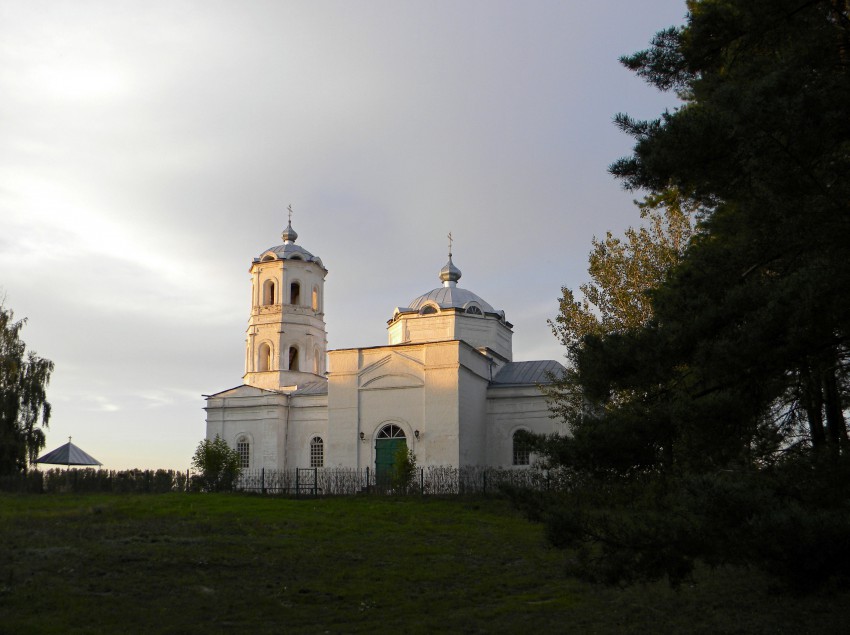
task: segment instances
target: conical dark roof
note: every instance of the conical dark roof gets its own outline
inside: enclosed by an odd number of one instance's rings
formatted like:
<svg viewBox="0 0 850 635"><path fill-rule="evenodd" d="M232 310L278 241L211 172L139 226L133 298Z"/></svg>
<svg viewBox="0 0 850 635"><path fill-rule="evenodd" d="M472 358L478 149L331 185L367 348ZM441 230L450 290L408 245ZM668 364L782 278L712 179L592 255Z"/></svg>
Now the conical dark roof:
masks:
<svg viewBox="0 0 850 635"><path fill-rule="evenodd" d="M100 462L73 444L69 442L50 452L38 458L35 463L63 465L102 465Z"/></svg>

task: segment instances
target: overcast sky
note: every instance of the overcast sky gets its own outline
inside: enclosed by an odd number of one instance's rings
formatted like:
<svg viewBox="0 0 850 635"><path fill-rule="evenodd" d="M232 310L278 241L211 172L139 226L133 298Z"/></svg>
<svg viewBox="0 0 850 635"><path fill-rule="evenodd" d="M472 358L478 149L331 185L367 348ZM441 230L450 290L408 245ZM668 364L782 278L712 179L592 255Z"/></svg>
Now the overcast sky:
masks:
<svg viewBox="0 0 850 635"><path fill-rule="evenodd" d="M505 313L514 326L514 360L564 359L545 321L555 316L561 286L576 287L585 280L590 239L640 222L632 198L607 172L607 165L630 151L632 142L611 123L617 111L648 119L677 104L672 96L654 91L620 65L617 57L645 48L655 31L684 20L684 0L512 1L150 1L52 2L0 0L0 292L17 317L29 318L22 334L29 348L56 362L48 394L53 406L46 450L62 445L68 437L110 468L186 468L205 428L202 396L241 384L252 258L279 241L290 202L299 244L321 257L328 270L325 310L330 348L383 345L392 309L439 285L438 272L446 260L447 232L454 234L454 263L464 272L460 283Z"/></svg>

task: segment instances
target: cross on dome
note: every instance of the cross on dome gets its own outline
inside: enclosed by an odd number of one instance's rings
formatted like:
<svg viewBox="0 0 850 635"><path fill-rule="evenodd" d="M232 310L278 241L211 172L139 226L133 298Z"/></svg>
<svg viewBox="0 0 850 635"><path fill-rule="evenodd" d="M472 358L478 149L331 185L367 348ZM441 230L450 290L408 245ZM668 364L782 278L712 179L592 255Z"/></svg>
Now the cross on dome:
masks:
<svg viewBox="0 0 850 635"><path fill-rule="evenodd" d="M456 286L457 282L461 277L461 271L456 267L452 261L452 248L453 238L451 232L448 233L449 244L448 263L441 269L439 277L443 284L444 287L452 287Z"/></svg>
<svg viewBox="0 0 850 635"><path fill-rule="evenodd" d="M288 224L282 234L282 238L285 244L290 244L295 242L298 236L298 235L292 227L291 220L293 212L291 203L288 208Z"/></svg>

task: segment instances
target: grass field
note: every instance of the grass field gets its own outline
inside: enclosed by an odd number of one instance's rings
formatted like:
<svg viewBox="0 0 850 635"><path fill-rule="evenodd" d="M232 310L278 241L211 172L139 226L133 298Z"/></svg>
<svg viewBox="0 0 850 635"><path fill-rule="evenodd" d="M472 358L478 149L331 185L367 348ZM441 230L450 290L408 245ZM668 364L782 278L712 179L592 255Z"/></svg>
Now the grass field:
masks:
<svg viewBox="0 0 850 635"><path fill-rule="evenodd" d="M524 520L503 500L352 498L297 500L230 495L0 495L0 633L476 633L480 632L573 633L850 633L850 593L844 590L803 599L771 594L767 582L754 573L735 570L701 571L696 585L673 591L665 583L614 590L585 584L563 575L565 553L547 547L541 527Z"/></svg>

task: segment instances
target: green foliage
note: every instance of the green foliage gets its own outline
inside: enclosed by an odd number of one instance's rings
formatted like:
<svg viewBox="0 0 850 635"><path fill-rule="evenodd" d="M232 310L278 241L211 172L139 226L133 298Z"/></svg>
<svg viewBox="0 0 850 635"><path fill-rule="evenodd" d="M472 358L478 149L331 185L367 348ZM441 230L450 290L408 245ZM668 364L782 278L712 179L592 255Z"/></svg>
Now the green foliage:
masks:
<svg viewBox="0 0 850 635"><path fill-rule="evenodd" d="M578 569L594 579L617 583L666 577L675 585L687 579L697 561L754 565L807 592L850 572L850 561L839 532L850 523L845 466L850 450L844 412L850 402L850 266L850 116L850 4L845 0L690 0L687 25L659 32L649 49L623 59L624 64L661 90L676 90L684 105L650 122L619 115L616 123L635 139L634 153L610 167L628 188L650 191L650 199L676 193L683 206L699 213L699 231L642 295L642 270L624 270L623 281L594 276L594 283L639 299L620 311L616 294L587 294L600 308L589 310L566 295L556 329L572 363L561 397L571 388L574 403L556 402L556 411L572 423L573 438L535 440L550 464L566 464L589 479L546 512L553 541L577 550ZM593 256L609 253L595 241Z"/></svg>
<svg viewBox="0 0 850 635"><path fill-rule="evenodd" d="M824 0L801 4L793 0L708 0L691 3L688 25L659 34L650 50L623 59L627 65L661 89L675 88L686 102L683 107L652 122L635 122L624 116L617 118L622 128L637 139L633 155L614 164L611 171L629 187L661 192L673 185L704 212L701 230L683 260L652 296L655 319L629 338L600 338L579 361L590 393L599 396L610 390L630 391L638 397L630 405L644 417L666 423L666 466L745 460L771 462L788 446L800 441L822 451L841 452L849 447L843 413L848 397L848 316L845 299L850 289L848 218L850 210L850 124L845 112L850 96L850 10L847 2ZM650 346L664 355L640 356L640 346ZM643 373L635 373L634 359L640 360Z"/></svg>
<svg viewBox="0 0 850 635"><path fill-rule="evenodd" d="M150 470L133 469L129 470L79 469L62 469L56 468L48 470L32 470L0 478L0 491L25 493L54 493L73 494L98 492L123 493L162 493L186 490L187 476L185 472L164 469Z"/></svg>
<svg viewBox="0 0 850 635"><path fill-rule="evenodd" d="M728 565L756 567L768 572L787 589L796 593L817 591L834 579L843 584L850 571L850 545L843 537L850 522L850 510L845 502L850 498L850 463L843 459L813 472L809 461L796 458L766 471L743 466L713 473L687 474L665 478L649 475L589 480L561 494L525 499L521 506L529 517L546 521L548 539L556 546L573 551L570 572L586 580L611 584L624 584L665 579L674 587L691 580L700 560L711 566Z"/></svg>
<svg viewBox="0 0 850 635"><path fill-rule="evenodd" d="M201 473L193 477L193 487L202 491L211 492L231 491L241 471L240 462L240 457L237 451L230 446L217 434L214 440L204 439L199 443L192 460L192 466Z"/></svg>
<svg viewBox="0 0 850 635"><path fill-rule="evenodd" d="M416 484L416 473L417 469L416 460L416 456L411 449L407 448L406 444L400 444L394 455L392 471L390 482L392 489L399 493L407 493L413 490Z"/></svg>
<svg viewBox="0 0 850 635"><path fill-rule="evenodd" d="M591 281L580 286L581 300L576 299L576 293L566 287L562 288L558 315L550 324L554 334L566 348L570 367L563 377L558 378L545 388L553 410L575 429L581 425L585 409L581 380L576 371L578 359L586 338L636 329L648 323L652 316L651 293L665 278L669 270L681 259L694 232L693 221L696 211L689 201L683 200L675 187L637 202L644 224L636 228L629 228L622 239L607 233L604 240L593 239L588 271ZM615 403L621 399L609 395Z"/></svg>
<svg viewBox="0 0 850 635"><path fill-rule="evenodd" d="M0 304L0 476L12 474L26 470L27 465L34 462L45 443L45 436L42 427L47 427L51 411L50 405L46 398L46 388L54 367L53 362L37 356L33 351L26 353L26 345L19 337L26 320L15 321L13 312Z"/></svg>
<svg viewBox="0 0 850 635"><path fill-rule="evenodd" d="M687 26L659 33L649 50L624 59L624 63L661 89L676 89L685 102L681 108L652 122L636 122L623 115L617 121L636 141L634 154L611 167L628 187L649 189L651 201L675 193L680 204L700 214L700 227L685 249L659 269L649 265L626 273L609 286L634 299L628 311L615 311L617 294L596 294L599 317L566 297L557 326L573 365L556 399L557 412L574 425L578 458L596 469L624 472L645 469L678 473L716 469L731 463L771 464L796 443L837 454L850 448L843 412L850 392L850 323L845 300L850 292L850 234L845 220L850 216L850 123L845 106L850 100L848 3L820 1L800 5L789 0L708 0L691 2ZM649 295L641 294L645 271L656 272ZM608 253L596 242L593 256Z"/></svg>

